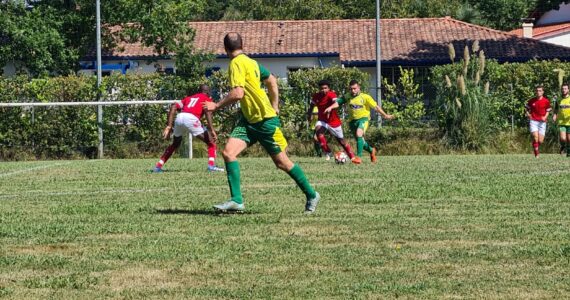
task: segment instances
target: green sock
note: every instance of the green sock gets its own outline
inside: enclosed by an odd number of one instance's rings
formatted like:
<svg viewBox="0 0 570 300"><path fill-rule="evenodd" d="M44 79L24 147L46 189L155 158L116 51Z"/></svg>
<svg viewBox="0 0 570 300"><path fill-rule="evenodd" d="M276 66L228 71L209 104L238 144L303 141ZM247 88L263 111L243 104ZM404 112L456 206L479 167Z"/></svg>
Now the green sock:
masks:
<svg viewBox="0 0 570 300"><path fill-rule="evenodd" d="M293 168L288 172L289 176L294 180L299 187L304 193L308 198L312 198L316 197L316 193L315 191L308 181L302 169L296 164L294 164Z"/></svg>
<svg viewBox="0 0 570 300"><path fill-rule="evenodd" d="M370 153L372 153L372 148L365 140L364 143L363 149Z"/></svg>
<svg viewBox="0 0 570 300"><path fill-rule="evenodd" d="M240 170L238 161L234 161L230 162L225 162L225 164L227 175L228 183L230 188L231 198L233 201L240 204L243 203L243 200L240 187Z"/></svg>
<svg viewBox="0 0 570 300"><path fill-rule="evenodd" d="M361 157L363 152L365 142L363 138L364 137L357 137L357 151L356 156Z"/></svg>
<svg viewBox="0 0 570 300"><path fill-rule="evenodd" d="M320 145L320 143L316 142L314 142L314 149L315 151L317 156L321 157L322 155L322 149Z"/></svg>

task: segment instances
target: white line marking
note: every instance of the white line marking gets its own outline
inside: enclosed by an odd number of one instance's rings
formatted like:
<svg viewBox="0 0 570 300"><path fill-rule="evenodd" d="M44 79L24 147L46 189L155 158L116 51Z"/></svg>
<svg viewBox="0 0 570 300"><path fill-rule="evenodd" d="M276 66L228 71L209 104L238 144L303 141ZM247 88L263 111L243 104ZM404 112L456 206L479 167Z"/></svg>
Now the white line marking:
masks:
<svg viewBox="0 0 570 300"><path fill-rule="evenodd" d="M58 163L47 165L39 166L26 169L19 170L11 172L0 174L0 177L4 177L32 171L54 167L63 165L67 165L71 163L72 162L67 162L63 163Z"/></svg>
<svg viewBox="0 0 570 300"><path fill-rule="evenodd" d="M33 196L37 195L46 196L55 196L78 195L84 195L105 194L114 193L112 194L133 193L161 192L169 190L168 188L162 188L158 189L122 189L114 190L116 189L104 190L80 190L64 192L55 192L33 191L29 191L25 193L19 194L14 194L0 195L0 198L11 198L27 196Z"/></svg>

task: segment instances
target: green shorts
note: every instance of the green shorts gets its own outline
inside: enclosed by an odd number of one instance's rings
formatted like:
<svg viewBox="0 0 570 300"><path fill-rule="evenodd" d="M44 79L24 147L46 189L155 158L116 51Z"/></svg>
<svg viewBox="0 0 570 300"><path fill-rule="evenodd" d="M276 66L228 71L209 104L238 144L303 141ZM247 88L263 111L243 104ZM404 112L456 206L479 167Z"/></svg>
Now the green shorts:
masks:
<svg viewBox="0 0 570 300"><path fill-rule="evenodd" d="M559 129L561 133L568 133L566 134L570 133L570 125L559 125Z"/></svg>
<svg viewBox="0 0 570 300"><path fill-rule="evenodd" d="M287 146L287 142L281 130L280 121L278 117L269 118L253 124L249 123L242 117L231 133L230 137L239 139L245 141L250 146L258 142L259 142L266 151L271 155L279 154L285 150Z"/></svg>
<svg viewBox="0 0 570 300"><path fill-rule="evenodd" d="M369 119L365 117L366 118L362 118L355 120L353 120L349 122L349 127L352 133L355 134L356 134L357 129L362 129L364 133L365 133L369 125Z"/></svg>

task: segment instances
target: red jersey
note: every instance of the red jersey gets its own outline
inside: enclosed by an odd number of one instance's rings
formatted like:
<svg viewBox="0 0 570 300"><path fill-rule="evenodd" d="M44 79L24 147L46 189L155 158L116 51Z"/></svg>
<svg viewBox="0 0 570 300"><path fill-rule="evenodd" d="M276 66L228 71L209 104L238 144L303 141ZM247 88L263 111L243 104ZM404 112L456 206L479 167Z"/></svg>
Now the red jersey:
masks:
<svg viewBox="0 0 570 300"><path fill-rule="evenodd" d="M335 103L334 99L338 97L334 91L330 91L325 94L320 93L320 92L313 94L311 103L318 108L318 120L324 122L328 124L332 127L339 127L342 123L337 113L336 109L332 110L328 117L324 112L326 108Z"/></svg>
<svg viewBox="0 0 570 300"><path fill-rule="evenodd" d="M551 107L550 102L546 97L542 97L541 99L537 99L536 97L529 100L526 106L526 109L530 112L531 116L531 120L538 121L543 121L542 119L547 113L551 111Z"/></svg>
<svg viewBox="0 0 570 300"><path fill-rule="evenodd" d="M206 102L210 102L214 101L207 95L202 93L198 93L193 95L185 97L184 99L175 102L176 108L180 110L185 113L190 113L194 115L199 119L201 118L203 111L202 103Z"/></svg>

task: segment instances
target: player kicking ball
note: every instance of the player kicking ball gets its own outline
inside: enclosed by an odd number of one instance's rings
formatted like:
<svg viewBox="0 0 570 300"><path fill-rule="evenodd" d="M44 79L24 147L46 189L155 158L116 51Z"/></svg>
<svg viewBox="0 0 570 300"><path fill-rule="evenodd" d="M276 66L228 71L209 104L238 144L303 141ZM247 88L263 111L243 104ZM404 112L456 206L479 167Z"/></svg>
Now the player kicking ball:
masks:
<svg viewBox="0 0 570 300"><path fill-rule="evenodd" d="M343 148L353 163L357 164L361 164L361 159L354 155L349 145L344 138L342 127L342 123L335 108L327 112L326 109L334 103L337 96L335 92L330 89L330 82L323 80L318 83L319 88L319 92L313 94L307 113L307 118L310 123L311 121L313 108L318 107L318 120L315 126L315 135L320 143L321 148L325 151L326 160L330 160L332 156L332 152L327 143L327 141L324 135L326 131L335 137L338 142Z"/></svg>
<svg viewBox="0 0 570 300"><path fill-rule="evenodd" d="M202 125L200 119L203 113L203 102L214 102L210 97L210 89L207 85L203 84L199 88L199 93L194 94L172 104L168 117L168 122L166 127L163 132L163 138L168 139L172 131L174 137L171 146L170 144L154 167L151 172L159 173L162 172L162 168L174 152L181 144L183 136L190 133L207 144L208 148L208 165L207 170L211 172L223 172L224 168L220 168L215 165L217 135L213 127L212 112L205 112L208 130L206 131ZM173 121L177 111L180 111L175 120L173 129Z"/></svg>
<svg viewBox="0 0 570 300"><path fill-rule="evenodd" d="M333 110L344 104L347 104L349 117L349 126L357 142L357 151L356 156L361 157L364 149L365 150L370 153L371 162L374 163L377 161L376 154L376 149L370 146L364 139L364 135L369 125L370 113L372 109L379 113L383 118L389 120L394 118L393 115L387 114L381 109L370 95L361 92L359 81L352 80L349 85L350 93L341 98L337 98L335 102L325 110L325 113L329 113Z"/></svg>

